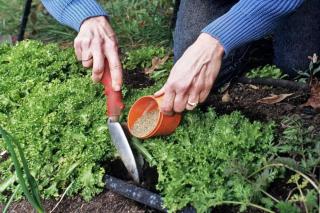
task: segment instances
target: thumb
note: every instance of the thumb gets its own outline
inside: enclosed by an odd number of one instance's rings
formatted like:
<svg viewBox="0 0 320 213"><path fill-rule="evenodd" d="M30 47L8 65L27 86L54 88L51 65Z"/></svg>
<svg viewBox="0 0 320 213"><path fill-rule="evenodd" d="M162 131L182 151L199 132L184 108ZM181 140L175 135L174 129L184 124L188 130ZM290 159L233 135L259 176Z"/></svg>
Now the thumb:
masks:
<svg viewBox="0 0 320 213"><path fill-rule="evenodd" d="M164 95L165 91L165 84L160 90L154 93L155 98L156 97L159 97L163 95Z"/></svg>

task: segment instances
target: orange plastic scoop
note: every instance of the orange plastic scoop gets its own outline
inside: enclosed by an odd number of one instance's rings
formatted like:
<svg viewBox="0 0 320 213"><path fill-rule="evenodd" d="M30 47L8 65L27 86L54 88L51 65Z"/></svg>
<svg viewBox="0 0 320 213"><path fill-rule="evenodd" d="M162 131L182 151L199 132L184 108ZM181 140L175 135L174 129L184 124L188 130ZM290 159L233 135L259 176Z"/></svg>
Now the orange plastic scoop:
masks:
<svg viewBox="0 0 320 213"><path fill-rule="evenodd" d="M178 126L181 120L181 114L175 114L171 116L166 115L161 112L159 108L162 100L162 97L155 98L154 96L144 96L137 100L132 106L129 112L128 117L128 129L132 135L138 138L144 139L149 138L155 136L164 135L168 135L174 132ZM155 123L149 125L153 125L151 127L147 125L146 131L138 134L134 129L136 124L142 120L139 120L148 113L152 114ZM155 119L153 116L156 116Z"/></svg>

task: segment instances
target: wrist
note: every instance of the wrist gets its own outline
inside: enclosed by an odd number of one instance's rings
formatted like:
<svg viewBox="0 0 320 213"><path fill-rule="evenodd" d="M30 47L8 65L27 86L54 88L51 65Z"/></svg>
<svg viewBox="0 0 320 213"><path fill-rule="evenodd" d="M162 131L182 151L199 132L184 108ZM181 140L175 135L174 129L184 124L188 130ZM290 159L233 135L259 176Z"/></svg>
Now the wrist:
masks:
<svg viewBox="0 0 320 213"><path fill-rule="evenodd" d="M205 47L209 47L213 49L215 57L220 57L222 58L224 54L224 48L221 44L219 40L210 35L206 33L201 33L198 38L197 41L198 42L205 46Z"/></svg>
<svg viewBox="0 0 320 213"><path fill-rule="evenodd" d="M106 16L93 16L91 17L90 17L84 20L83 21L80 26L80 28L83 26L94 23L96 24L100 23L104 23L109 20L107 18Z"/></svg>

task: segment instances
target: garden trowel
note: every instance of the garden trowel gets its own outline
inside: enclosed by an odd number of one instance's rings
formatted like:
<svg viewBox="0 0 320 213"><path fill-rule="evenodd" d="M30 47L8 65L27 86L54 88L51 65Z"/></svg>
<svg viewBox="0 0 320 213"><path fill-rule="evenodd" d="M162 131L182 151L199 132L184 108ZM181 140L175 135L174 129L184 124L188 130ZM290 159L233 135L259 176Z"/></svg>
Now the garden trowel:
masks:
<svg viewBox="0 0 320 213"><path fill-rule="evenodd" d="M137 166L135 158L126 136L122 127L118 121L121 113L124 107L122 100L122 95L121 91L115 92L112 88L112 84L110 72L109 68L106 68L101 81L104 86L104 92L106 96L107 100L107 108L108 122L107 122L112 141L115 146L120 157L126 168L133 179L137 183L139 183L139 175Z"/></svg>

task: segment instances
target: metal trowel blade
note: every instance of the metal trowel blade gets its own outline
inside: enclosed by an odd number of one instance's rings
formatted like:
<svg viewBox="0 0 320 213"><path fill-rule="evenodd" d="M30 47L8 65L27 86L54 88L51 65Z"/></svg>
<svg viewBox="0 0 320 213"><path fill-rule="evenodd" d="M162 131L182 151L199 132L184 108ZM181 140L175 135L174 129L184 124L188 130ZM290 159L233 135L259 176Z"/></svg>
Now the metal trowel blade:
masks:
<svg viewBox="0 0 320 213"><path fill-rule="evenodd" d="M136 183L139 183L140 181L137 165L133 153L126 136L119 122L115 122L108 119L108 127L111 137L112 141L116 148L123 163L131 176Z"/></svg>

